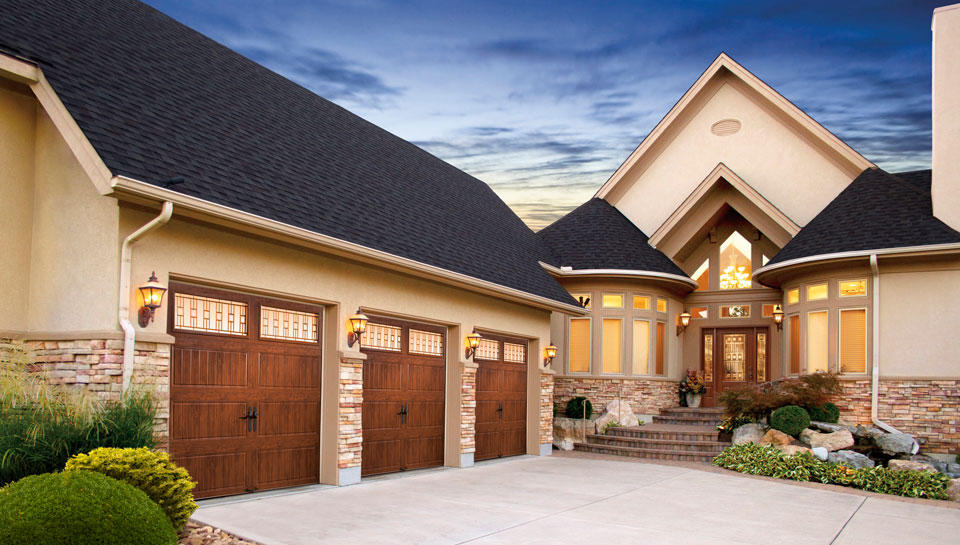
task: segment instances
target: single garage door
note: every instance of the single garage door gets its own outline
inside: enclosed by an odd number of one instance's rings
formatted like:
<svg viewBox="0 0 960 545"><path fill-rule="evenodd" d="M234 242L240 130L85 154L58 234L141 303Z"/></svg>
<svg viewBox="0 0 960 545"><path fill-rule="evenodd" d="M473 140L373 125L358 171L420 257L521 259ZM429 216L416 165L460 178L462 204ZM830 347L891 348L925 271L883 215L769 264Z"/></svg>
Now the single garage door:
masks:
<svg viewBox="0 0 960 545"><path fill-rule="evenodd" d="M363 365L362 437L362 476L443 465L444 435L445 331L442 327L371 316L362 340L362 351L368 356Z"/></svg>
<svg viewBox="0 0 960 545"><path fill-rule="evenodd" d="M476 444L475 461L526 453L527 346L524 340L484 335L474 359L478 365L476 384Z"/></svg>
<svg viewBox="0 0 960 545"><path fill-rule="evenodd" d="M171 364L170 452L175 461L186 468L198 483L194 493L197 498L219 496L319 482L321 373L321 311L318 307L181 284L170 283L169 332L176 337Z"/></svg>

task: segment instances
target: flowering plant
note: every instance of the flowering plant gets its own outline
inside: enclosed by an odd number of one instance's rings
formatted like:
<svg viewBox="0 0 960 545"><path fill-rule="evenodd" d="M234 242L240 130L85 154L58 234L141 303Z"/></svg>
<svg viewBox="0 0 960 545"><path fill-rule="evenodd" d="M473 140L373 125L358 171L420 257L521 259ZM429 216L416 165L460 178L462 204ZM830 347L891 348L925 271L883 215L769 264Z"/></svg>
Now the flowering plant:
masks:
<svg viewBox="0 0 960 545"><path fill-rule="evenodd" d="M680 383L680 393L683 394L689 393L698 394L703 394L706 390L706 386L703 378L699 376L697 372L692 370L688 370L685 377Z"/></svg>

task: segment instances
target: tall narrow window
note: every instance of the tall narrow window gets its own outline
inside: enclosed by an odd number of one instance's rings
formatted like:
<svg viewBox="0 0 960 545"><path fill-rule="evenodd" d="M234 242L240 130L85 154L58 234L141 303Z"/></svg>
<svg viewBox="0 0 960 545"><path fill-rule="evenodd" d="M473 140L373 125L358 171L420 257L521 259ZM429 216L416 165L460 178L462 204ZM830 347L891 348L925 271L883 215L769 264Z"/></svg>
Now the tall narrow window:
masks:
<svg viewBox="0 0 960 545"><path fill-rule="evenodd" d="M789 336L790 341L789 346L789 374L799 374L800 368L800 356L799 352L800 346L799 315L791 315L788 322Z"/></svg>
<svg viewBox="0 0 960 545"><path fill-rule="evenodd" d="M695 272L692 277L698 284L696 291L705 291L709 290L709 260L705 260Z"/></svg>
<svg viewBox="0 0 960 545"><path fill-rule="evenodd" d="M571 318L570 325L569 368L570 372L576 372L585 373L590 371L590 353L591 349L590 344L590 324L591 320L588 318Z"/></svg>
<svg viewBox="0 0 960 545"><path fill-rule="evenodd" d="M752 268L751 254L752 255L750 242L738 232L734 231L720 246L719 286L721 290L730 289L743 289L750 288L752 284L751 278Z"/></svg>
<svg viewBox="0 0 960 545"><path fill-rule="evenodd" d="M633 374L638 375L646 375L649 371L649 349L650 327L649 321L641 320L634 320L633 325L633 340L632 363Z"/></svg>
<svg viewBox="0 0 960 545"><path fill-rule="evenodd" d="M655 371L657 375L663 375L665 366L665 322L657 322L656 327L656 364Z"/></svg>
<svg viewBox="0 0 960 545"><path fill-rule="evenodd" d="M714 365L713 356L713 350L714 340L712 332L711 334L705 334L703 338L704 340L703 352L704 366L704 382L713 382L713 369Z"/></svg>
<svg viewBox="0 0 960 545"><path fill-rule="evenodd" d="M621 373L622 333L622 320L618 319L603 319L602 324L602 373Z"/></svg>
<svg viewBox="0 0 960 545"><path fill-rule="evenodd" d="M839 357L840 373L866 373L866 311L862 309L841 309L840 314L840 350Z"/></svg>
<svg viewBox="0 0 960 545"><path fill-rule="evenodd" d="M807 373L826 372L828 368L828 358L829 354L828 337L828 311L820 311L808 313L807 337Z"/></svg>
<svg viewBox="0 0 960 545"><path fill-rule="evenodd" d="M766 382L767 350L767 333L758 331L756 341L757 352L756 363L756 377L758 382Z"/></svg>

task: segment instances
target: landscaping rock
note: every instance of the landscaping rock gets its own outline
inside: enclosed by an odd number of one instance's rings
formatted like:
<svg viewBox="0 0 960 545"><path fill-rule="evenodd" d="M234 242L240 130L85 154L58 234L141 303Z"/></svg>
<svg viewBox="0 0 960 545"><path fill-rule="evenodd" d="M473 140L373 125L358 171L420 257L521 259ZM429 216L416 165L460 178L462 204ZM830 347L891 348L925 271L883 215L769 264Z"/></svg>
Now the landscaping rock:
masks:
<svg viewBox="0 0 960 545"><path fill-rule="evenodd" d="M778 430L770 429L764 435L759 442L759 444L771 444L775 446L780 446L789 445L793 442L793 437Z"/></svg>
<svg viewBox="0 0 960 545"><path fill-rule="evenodd" d="M827 461L828 459L829 452L826 448L822 447L815 447L810 449L815 457L822 461Z"/></svg>
<svg viewBox="0 0 960 545"><path fill-rule="evenodd" d="M902 471L902 470L925 471L930 471L937 472L936 468L931 463L910 460L892 459L888 463L888 468L892 470Z"/></svg>
<svg viewBox="0 0 960 545"><path fill-rule="evenodd" d="M861 425L857 425L853 432L854 437L858 439L865 439L874 442L881 436L885 435L884 431L874 427L870 427Z"/></svg>
<svg viewBox="0 0 960 545"><path fill-rule="evenodd" d="M914 454L915 442L911 435L902 433L886 433L875 438L875 444L886 454L890 456L903 455L910 455Z"/></svg>
<svg viewBox="0 0 960 545"><path fill-rule="evenodd" d="M587 429L592 429L593 424L592 420L575 419L557 416L553 419L553 443L558 449L565 450L571 450L574 443L585 441L585 433ZM569 449L563 447L567 444L571 445Z"/></svg>
<svg viewBox="0 0 960 545"><path fill-rule="evenodd" d="M800 433L800 440L812 447L822 447L830 451L835 451L844 449L853 446L855 443L852 433L847 429L843 429L830 433L823 433L807 429Z"/></svg>
<svg viewBox="0 0 960 545"><path fill-rule="evenodd" d="M787 455L794 455L806 452L812 452L808 448L796 445L776 445L777 448L782 452Z"/></svg>
<svg viewBox="0 0 960 545"><path fill-rule="evenodd" d="M847 450L840 450L838 451L829 453L828 457L828 461L832 463L837 463L852 469L856 469L875 466L875 462L868 457L858 452Z"/></svg>
<svg viewBox="0 0 960 545"><path fill-rule="evenodd" d="M560 450L566 451L570 451L574 450L574 442L570 439L559 439L559 440L555 437L553 440L553 446Z"/></svg>
<svg viewBox="0 0 960 545"><path fill-rule="evenodd" d="M638 417L634 414L629 402L624 401L621 405L620 400L613 400L607 404L604 414L596 420L595 425L596 433L602 433L609 422L615 422L622 426L638 426Z"/></svg>
<svg viewBox="0 0 960 545"><path fill-rule="evenodd" d="M950 500L956 502L960 502L960 479L954 478L949 482L947 487L946 492Z"/></svg>
<svg viewBox="0 0 960 545"><path fill-rule="evenodd" d="M766 432L766 428L759 424L753 423L749 423L736 428L733 432L732 440L732 444L735 445L746 443L760 443L761 440Z"/></svg>
<svg viewBox="0 0 960 545"><path fill-rule="evenodd" d="M857 427L849 425L831 423L815 421L811 421L810 427L823 432L830 433L842 430L848 430L853 434Z"/></svg>

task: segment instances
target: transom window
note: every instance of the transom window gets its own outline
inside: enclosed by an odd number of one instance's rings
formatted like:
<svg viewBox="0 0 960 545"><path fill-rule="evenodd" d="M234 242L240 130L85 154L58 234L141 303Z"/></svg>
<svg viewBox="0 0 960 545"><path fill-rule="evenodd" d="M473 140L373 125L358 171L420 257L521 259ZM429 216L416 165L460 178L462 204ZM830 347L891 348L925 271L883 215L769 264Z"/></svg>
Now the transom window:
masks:
<svg viewBox="0 0 960 545"><path fill-rule="evenodd" d="M175 308L174 327L178 329L238 336L246 336L247 330L247 304L243 302L226 300L180 293L176 293L174 304Z"/></svg>
<svg viewBox="0 0 960 545"><path fill-rule="evenodd" d="M667 311L667 303L666 299L658 298L657 301L657 312L664 313L668 312Z"/></svg>
<svg viewBox="0 0 960 545"><path fill-rule="evenodd" d="M401 328L384 324L368 323L363 338L363 344L364 348L397 352L401 352Z"/></svg>
<svg viewBox="0 0 960 545"><path fill-rule="evenodd" d="M839 296L844 297L861 296L866 295L866 279L859 279L857 280L843 280L839 282Z"/></svg>
<svg viewBox="0 0 960 545"><path fill-rule="evenodd" d="M318 342L318 330L319 316L314 313L308 313L265 306L261 306L261 329L260 334L261 338L313 343Z"/></svg>
<svg viewBox="0 0 960 545"><path fill-rule="evenodd" d="M518 363L526 363L526 345L508 342L504 342L504 361Z"/></svg>
<svg viewBox="0 0 960 545"><path fill-rule="evenodd" d="M408 352L412 354L418 354L438 356L443 355L443 335L438 333L409 329L409 343Z"/></svg>
<svg viewBox="0 0 960 545"><path fill-rule="evenodd" d="M704 319L709 318L708 307L705 306L701 307L694 307L690 309L691 319Z"/></svg>
<svg viewBox="0 0 960 545"><path fill-rule="evenodd" d="M736 305L722 305L720 308L720 318L745 318L750 317L750 304L738 304Z"/></svg>
<svg viewBox="0 0 960 545"><path fill-rule="evenodd" d="M498 360L500 356L500 346L497 341L489 339L480 339L476 352L476 356L478 359L491 360Z"/></svg>
<svg viewBox="0 0 960 545"><path fill-rule="evenodd" d="M796 288L788 290L787 295L787 305L791 305L799 303L800 297L800 293L799 288Z"/></svg>
<svg viewBox="0 0 960 545"><path fill-rule="evenodd" d="M606 293L602 295L602 304L603 308L623 308L623 294L608 294Z"/></svg>
<svg viewBox="0 0 960 545"><path fill-rule="evenodd" d="M633 308L639 310L650 310L650 296L640 296L638 295L633 297Z"/></svg>
<svg viewBox="0 0 960 545"><path fill-rule="evenodd" d="M587 309L591 308L590 293L571 293L571 296L576 300L577 300L581 307Z"/></svg>
<svg viewBox="0 0 960 545"><path fill-rule="evenodd" d="M720 267L719 286L720 290L735 289L747 289L752 287L751 275L752 271L752 263L751 259L752 249L750 242L738 232L734 231L720 246Z"/></svg>
<svg viewBox="0 0 960 545"><path fill-rule="evenodd" d="M812 301L823 300L828 298L828 284L825 283L821 284L811 285L807 287L807 301Z"/></svg>

